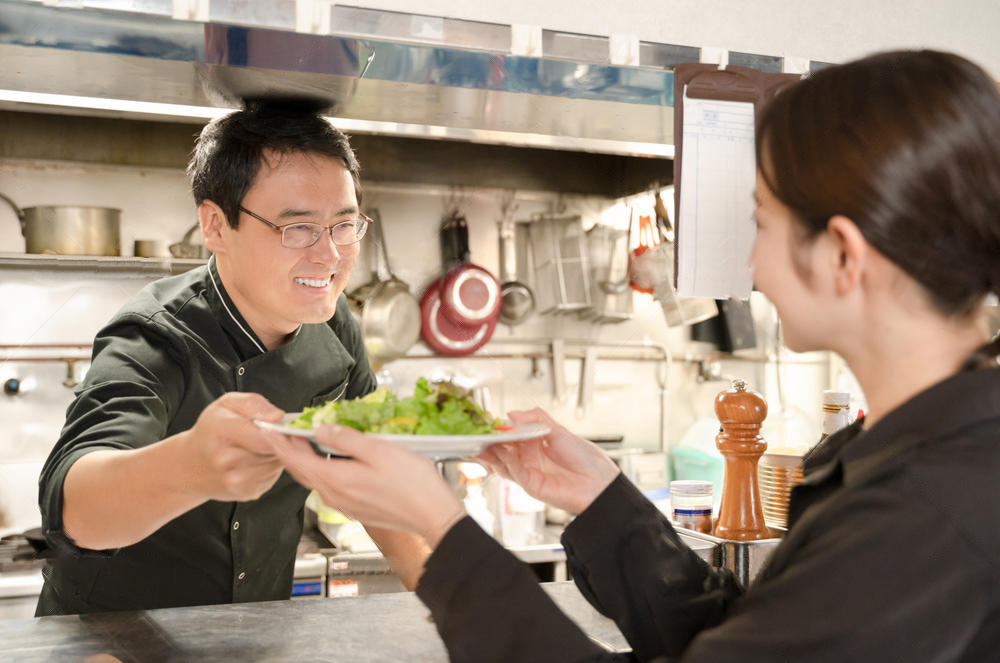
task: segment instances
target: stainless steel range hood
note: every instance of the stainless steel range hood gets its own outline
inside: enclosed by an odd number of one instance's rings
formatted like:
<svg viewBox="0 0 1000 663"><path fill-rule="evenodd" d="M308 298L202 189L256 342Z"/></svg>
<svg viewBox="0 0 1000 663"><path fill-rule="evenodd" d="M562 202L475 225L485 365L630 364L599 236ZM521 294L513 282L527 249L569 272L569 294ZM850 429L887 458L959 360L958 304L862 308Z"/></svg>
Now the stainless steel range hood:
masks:
<svg viewBox="0 0 1000 663"><path fill-rule="evenodd" d="M81 0L82 8L67 9L35 3L0 0L0 107L18 111L86 113L136 118L202 121L237 105L241 98L269 95L302 96L324 100L339 126L350 132L637 156L672 157L673 77L668 70L546 58L520 57L500 52L497 39L481 49L430 45L396 39L337 34L337 16L331 21L331 34L307 34L289 30L287 15L266 25L235 25L226 0L212 0L209 21L174 20L170 0ZM259 4L273 14L290 6L287 0Z"/></svg>

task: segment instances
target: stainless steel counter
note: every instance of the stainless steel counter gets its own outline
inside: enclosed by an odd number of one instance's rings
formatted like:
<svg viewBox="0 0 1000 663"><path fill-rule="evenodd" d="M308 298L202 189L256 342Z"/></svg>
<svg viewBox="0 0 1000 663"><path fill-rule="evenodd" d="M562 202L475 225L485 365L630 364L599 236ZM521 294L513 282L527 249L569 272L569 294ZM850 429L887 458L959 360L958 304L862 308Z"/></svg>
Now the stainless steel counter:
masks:
<svg viewBox="0 0 1000 663"><path fill-rule="evenodd" d="M356 598L307 601L285 601L43 618L0 622L0 660L27 663L47 661L79 661L98 654L108 654L125 663L212 662L253 661L260 663L293 661L351 661L361 663L378 661L447 662L445 649L424 606L412 592L364 596ZM596 641L624 650L628 646L613 622L596 613L571 582L543 583L542 588Z"/></svg>

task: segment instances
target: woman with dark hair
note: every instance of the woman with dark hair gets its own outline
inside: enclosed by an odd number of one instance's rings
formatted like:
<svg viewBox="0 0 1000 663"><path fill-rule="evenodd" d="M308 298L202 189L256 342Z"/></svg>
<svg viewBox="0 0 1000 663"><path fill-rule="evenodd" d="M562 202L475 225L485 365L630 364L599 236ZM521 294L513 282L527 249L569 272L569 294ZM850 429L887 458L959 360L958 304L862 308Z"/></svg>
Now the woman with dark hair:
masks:
<svg viewBox="0 0 1000 663"><path fill-rule="evenodd" d="M1000 92L980 68L955 55L925 51L881 54L822 71L780 93L759 118L757 139L756 239L751 258L755 284L778 308L787 345L795 351L830 350L840 354L856 374L870 407L866 418L824 440L805 460L805 480L792 494L787 535L746 590L726 571L712 568L682 544L669 523L596 447L568 432L539 410L510 413L515 422L544 421L553 431L542 440L490 447L481 458L541 500L578 514L562 536L574 580L596 609L614 619L634 650L627 656L601 652L553 604L522 565L479 529L427 462L398 447L345 429L320 429L316 436L354 460L330 462L317 458L303 443L283 438L278 447L287 467L331 504L363 520L421 533L433 548L418 587L454 660L541 661L622 660L742 661L993 661L1000 650L1000 456L996 441L1000 422L1000 339L989 342L983 307L987 293L1000 291Z"/></svg>

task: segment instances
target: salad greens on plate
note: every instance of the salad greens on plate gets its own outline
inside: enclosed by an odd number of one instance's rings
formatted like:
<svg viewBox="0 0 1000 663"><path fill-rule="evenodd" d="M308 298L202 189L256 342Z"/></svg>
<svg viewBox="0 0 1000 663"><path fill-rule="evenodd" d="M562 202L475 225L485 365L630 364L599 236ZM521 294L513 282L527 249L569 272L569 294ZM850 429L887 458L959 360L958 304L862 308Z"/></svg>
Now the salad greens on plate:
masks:
<svg viewBox="0 0 1000 663"><path fill-rule="evenodd" d="M366 433L433 435L473 435L493 433L504 429L500 421L481 408L470 399L468 392L450 383L431 383L425 378L418 378L413 396L400 399L386 387L380 387L370 394L356 399L333 401L318 406L305 408L300 416L286 424L293 428L310 429L320 425L335 424L347 426Z"/></svg>

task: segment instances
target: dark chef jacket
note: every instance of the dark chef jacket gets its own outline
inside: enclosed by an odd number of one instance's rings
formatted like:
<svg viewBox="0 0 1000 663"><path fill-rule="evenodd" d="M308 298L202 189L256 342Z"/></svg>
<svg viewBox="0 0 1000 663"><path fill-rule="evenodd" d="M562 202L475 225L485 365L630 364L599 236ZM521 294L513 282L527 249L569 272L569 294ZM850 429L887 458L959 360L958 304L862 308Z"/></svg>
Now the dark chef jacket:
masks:
<svg viewBox="0 0 1000 663"><path fill-rule="evenodd" d="M92 365L68 410L65 426L43 469L40 480L40 504L44 531L58 553L44 571L45 580L36 615L45 615L282 599L290 597L296 547L300 538L306 490L284 472L273 487L257 500L242 502L210 501L176 518L139 543L112 552L79 550L62 531L63 482L71 464L86 453L100 449L135 449L190 429L206 406L228 391L257 392L286 412L334 399L358 397L374 390L375 380L364 353L359 329L342 295L333 318L326 323L302 325L287 343L269 352L247 325L223 287L213 258L207 266L152 283L136 295L95 338Z"/></svg>
<svg viewBox="0 0 1000 663"><path fill-rule="evenodd" d="M791 495L788 532L745 594L730 573L712 568L681 543L666 519L621 475L565 530L563 541L574 580L585 597L602 613L613 618L633 648L633 654L603 653L555 607L528 570L466 517L449 532L429 559L416 593L429 607L453 661L577 661L618 660L755 663L1000 661L1000 369L960 373L917 395L863 432L858 423L827 438L806 460L806 479Z"/></svg>

